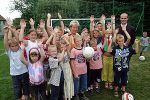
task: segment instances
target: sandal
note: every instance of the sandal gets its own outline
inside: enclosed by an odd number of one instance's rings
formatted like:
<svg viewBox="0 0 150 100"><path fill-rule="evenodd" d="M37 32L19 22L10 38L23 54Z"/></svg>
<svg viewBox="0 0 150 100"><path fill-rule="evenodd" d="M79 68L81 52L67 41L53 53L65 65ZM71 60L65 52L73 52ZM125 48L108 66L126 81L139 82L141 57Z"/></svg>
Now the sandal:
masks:
<svg viewBox="0 0 150 100"><path fill-rule="evenodd" d="M118 91L115 91L114 94L115 97L119 97Z"/></svg>
<svg viewBox="0 0 150 100"><path fill-rule="evenodd" d="M113 88L112 84L109 84L109 89L113 89Z"/></svg>
<svg viewBox="0 0 150 100"><path fill-rule="evenodd" d="M105 83L105 88L108 89L108 83Z"/></svg>

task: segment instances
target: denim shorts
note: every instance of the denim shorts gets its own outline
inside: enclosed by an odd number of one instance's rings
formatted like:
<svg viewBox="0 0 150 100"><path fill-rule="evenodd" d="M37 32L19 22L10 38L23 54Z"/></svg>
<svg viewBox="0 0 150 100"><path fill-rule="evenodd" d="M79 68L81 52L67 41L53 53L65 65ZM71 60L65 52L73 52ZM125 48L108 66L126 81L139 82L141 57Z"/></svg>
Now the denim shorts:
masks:
<svg viewBox="0 0 150 100"><path fill-rule="evenodd" d="M19 99L23 96L21 95L25 95L28 96L29 94L29 76L27 72L26 73L19 75L12 76L13 89L14 91L15 99Z"/></svg>
<svg viewBox="0 0 150 100"><path fill-rule="evenodd" d="M75 95L79 93L79 92L83 92L87 90L87 74L88 73L79 75L79 78L74 78L74 91Z"/></svg>

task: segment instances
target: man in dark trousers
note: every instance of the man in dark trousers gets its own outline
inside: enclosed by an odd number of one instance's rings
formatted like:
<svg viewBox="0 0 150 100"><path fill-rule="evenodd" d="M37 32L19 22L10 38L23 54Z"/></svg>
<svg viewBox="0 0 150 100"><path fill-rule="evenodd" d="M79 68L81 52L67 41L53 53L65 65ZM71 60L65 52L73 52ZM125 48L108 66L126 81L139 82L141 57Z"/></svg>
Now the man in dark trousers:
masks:
<svg viewBox="0 0 150 100"><path fill-rule="evenodd" d="M132 46L134 43L136 37L136 33L134 27L131 26L127 24L128 18L128 14L127 13L123 13L120 15L120 19L121 23L117 28L120 30L118 30L118 34L120 34L124 35L125 39L125 43L127 39L127 38L123 30L121 29L125 26L127 31L129 34L131 38L129 45L130 46Z"/></svg>

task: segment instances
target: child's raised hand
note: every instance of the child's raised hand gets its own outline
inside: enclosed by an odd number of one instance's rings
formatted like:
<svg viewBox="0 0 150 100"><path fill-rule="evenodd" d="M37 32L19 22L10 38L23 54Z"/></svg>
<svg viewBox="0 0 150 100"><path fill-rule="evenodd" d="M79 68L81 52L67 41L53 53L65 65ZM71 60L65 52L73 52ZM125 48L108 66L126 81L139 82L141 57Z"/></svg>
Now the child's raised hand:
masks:
<svg viewBox="0 0 150 100"><path fill-rule="evenodd" d="M47 18L51 18L51 14L49 12L47 15Z"/></svg>
<svg viewBox="0 0 150 100"><path fill-rule="evenodd" d="M40 21L40 25L39 25L41 29L44 29L45 27L45 22L42 18Z"/></svg>
<svg viewBox="0 0 150 100"><path fill-rule="evenodd" d="M100 16L101 21L105 20L106 18L104 14L102 14L101 18Z"/></svg>
<svg viewBox="0 0 150 100"><path fill-rule="evenodd" d="M137 39L135 39L135 44L138 44L139 42L139 40Z"/></svg>
<svg viewBox="0 0 150 100"><path fill-rule="evenodd" d="M115 15L112 15L111 18L113 20L115 20Z"/></svg>
<svg viewBox="0 0 150 100"><path fill-rule="evenodd" d="M93 22L94 20L94 15L91 15L90 18L90 22Z"/></svg>
<svg viewBox="0 0 150 100"><path fill-rule="evenodd" d="M115 35L116 34L119 32L119 28L118 27L115 31Z"/></svg>
<svg viewBox="0 0 150 100"><path fill-rule="evenodd" d="M60 13L58 13L58 18L61 19L62 19L62 15L61 17Z"/></svg>
<svg viewBox="0 0 150 100"><path fill-rule="evenodd" d="M34 21L31 17L29 22L31 26L34 26Z"/></svg>
<svg viewBox="0 0 150 100"><path fill-rule="evenodd" d="M7 26L11 26L12 24L12 20L10 18L6 18L6 24Z"/></svg>
<svg viewBox="0 0 150 100"><path fill-rule="evenodd" d="M26 23L24 19L22 19L21 18L20 23L21 28L25 28L26 27Z"/></svg>

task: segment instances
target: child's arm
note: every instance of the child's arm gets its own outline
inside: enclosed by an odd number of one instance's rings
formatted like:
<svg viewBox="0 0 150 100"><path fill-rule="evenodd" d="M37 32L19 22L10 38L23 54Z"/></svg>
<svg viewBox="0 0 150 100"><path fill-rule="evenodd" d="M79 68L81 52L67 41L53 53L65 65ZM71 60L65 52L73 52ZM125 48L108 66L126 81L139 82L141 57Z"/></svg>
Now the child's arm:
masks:
<svg viewBox="0 0 150 100"><path fill-rule="evenodd" d="M131 39L130 35L129 34L126 29L126 26L122 26L122 30L123 30L127 38L127 40L125 44L128 45Z"/></svg>
<svg viewBox="0 0 150 100"><path fill-rule="evenodd" d="M139 40L137 39L135 39L135 52L138 53L139 49L139 45L138 47L139 43Z"/></svg>
<svg viewBox="0 0 150 100"><path fill-rule="evenodd" d="M114 33L113 36L113 41L115 44L116 45L117 45L116 41L116 37L119 31L119 29L117 28Z"/></svg>
<svg viewBox="0 0 150 100"><path fill-rule="evenodd" d="M57 34L54 30L53 33L53 37L52 44L54 44L55 46L56 42L56 34Z"/></svg>
<svg viewBox="0 0 150 100"><path fill-rule="evenodd" d="M31 17L29 22L32 30L33 29L34 30L35 29L34 26L34 21Z"/></svg>
<svg viewBox="0 0 150 100"><path fill-rule="evenodd" d="M93 37L94 25L94 15L91 15L90 20L90 35L92 39Z"/></svg>
<svg viewBox="0 0 150 100"><path fill-rule="evenodd" d="M16 31L16 28L13 26L10 27L10 28L13 38L14 36L17 40L18 42L19 40L19 35Z"/></svg>
<svg viewBox="0 0 150 100"><path fill-rule="evenodd" d="M47 30L48 36L50 36L53 30L53 27L51 25L51 14L49 12L47 15L47 22L46 27L47 25Z"/></svg>
<svg viewBox="0 0 150 100"><path fill-rule="evenodd" d="M111 22L112 26L111 24L112 28L112 32L114 35L115 31L115 15L112 15L111 18Z"/></svg>
<svg viewBox="0 0 150 100"><path fill-rule="evenodd" d="M99 22L102 24L102 36L104 36L106 32L105 25L105 20L106 18L104 14L102 14L102 15Z"/></svg>
<svg viewBox="0 0 150 100"><path fill-rule="evenodd" d="M59 62L64 60L64 58L65 50L63 50L61 54L58 56L58 60Z"/></svg>
<svg viewBox="0 0 150 100"><path fill-rule="evenodd" d="M6 28L4 28L4 46L7 51L9 49L8 38L8 34L9 30L6 26Z"/></svg>
<svg viewBox="0 0 150 100"><path fill-rule="evenodd" d="M42 39L41 43L42 41L42 43L48 39L48 35L46 30L45 27L45 21L44 20L40 20L40 27L42 31L43 34Z"/></svg>
<svg viewBox="0 0 150 100"><path fill-rule="evenodd" d="M41 56L40 61L43 62L45 58L45 53L43 48L41 46L40 49L40 54Z"/></svg>
<svg viewBox="0 0 150 100"><path fill-rule="evenodd" d="M9 27L8 36L8 40L11 40L13 36L11 31Z"/></svg>
<svg viewBox="0 0 150 100"><path fill-rule="evenodd" d="M53 34L51 34L51 35L46 42L46 43L48 46L53 38Z"/></svg>
<svg viewBox="0 0 150 100"><path fill-rule="evenodd" d="M78 73L77 75L76 70L74 66L75 65L74 62L76 60L72 59L71 58L70 65L71 63L71 67L73 74L73 76L76 78L78 78Z"/></svg>
<svg viewBox="0 0 150 100"><path fill-rule="evenodd" d="M25 27L26 27L26 23L24 19L21 19L20 23L21 29L19 35L19 42L24 42L25 45L28 43L23 40Z"/></svg>
<svg viewBox="0 0 150 100"><path fill-rule="evenodd" d="M62 15L61 17L60 13L58 13L59 21L60 19L60 24L62 32L62 36L64 33L64 24L62 20Z"/></svg>
<svg viewBox="0 0 150 100"><path fill-rule="evenodd" d="M50 22L51 20L51 14L49 12L47 15L47 26L48 28L51 24Z"/></svg>
<svg viewBox="0 0 150 100"><path fill-rule="evenodd" d="M28 61L25 59L24 54L24 50L22 48L22 51L20 55L20 60L23 64L28 65Z"/></svg>

